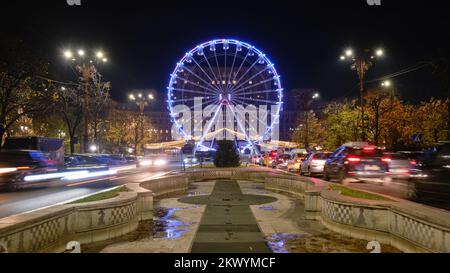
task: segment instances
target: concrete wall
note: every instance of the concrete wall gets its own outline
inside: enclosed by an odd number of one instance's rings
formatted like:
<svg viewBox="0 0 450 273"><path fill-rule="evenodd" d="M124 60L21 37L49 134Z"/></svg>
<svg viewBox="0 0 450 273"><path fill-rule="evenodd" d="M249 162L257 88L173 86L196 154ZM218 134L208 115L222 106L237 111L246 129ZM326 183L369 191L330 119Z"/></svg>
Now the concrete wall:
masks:
<svg viewBox="0 0 450 273"><path fill-rule="evenodd" d="M126 234L136 229L140 220L152 219L153 201L153 196L175 191L186 190L188 183L188 178L184 175L179 175L146 181L142 183L130 183L126 185L128 191L120 193L118 197L95 202L66 205L60 205L25 214L0 219L0 245L5 246L8 252L14 253L47 252L60 252L64 251L68 242L75 241L84 244L107 240Z"/></svg>
<svg viewBox="0 0 450 273"><path fill-rule="evenodd" d="M284 191L297 194L304 197L306 217L313 220L320 220L330 230L352 237L370 241L376 240L382 243L389 244L405 252L450 252L450 213L446 211L403 200L389 201L375 201L359 199L343 196L338 192L329 190L323 185L308 185L303 181L288 177L278 178L267 177L265 188Z"/></svg>
<svg viewBox="0 0 450 273"><path fill-rule="evenodd" d="M117 198L83 204L61 205L25 214L0 219L0 245L7 247L8 252L62 252L69 241L75 240L81 243L89 243L106 240L123 235L135 229L140 220L151 219L153 207L153 197L171 192L186 190L189 182L213 179L237 179L263 181L267 189L287 192L299 195L304 198L306 214L307 218L321 221L327 227L333 231L353 237L368 240L377 240L382 243L390 244L406 252L450 252L450 213L445 211L406 201L373 201L344 197L337 192L328 190L327 185L317 180L281 174L265 168L238 168L234 169L213 169L191 170L185 174L175 175L138 183L130 183L126 185L129 191L120 193Z"/></svg>

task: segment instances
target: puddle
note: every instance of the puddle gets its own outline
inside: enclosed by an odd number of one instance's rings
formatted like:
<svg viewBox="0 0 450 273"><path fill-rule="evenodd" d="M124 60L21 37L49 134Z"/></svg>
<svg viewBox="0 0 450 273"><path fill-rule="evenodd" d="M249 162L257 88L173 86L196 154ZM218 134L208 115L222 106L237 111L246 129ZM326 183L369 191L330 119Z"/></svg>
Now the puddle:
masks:
<svg viewBox="0 0 450 273"><path fill-rule="evenodd" d="M270 236L266 238L268 246L269 246L271 250L275 253L291 253L290 248L287 244L289 240L293 240L297 239L301 237L301 235L290 234L282 233L275 233Z"/></svg>
<svg viewBox="0 0 450 273"><path fill-rule="evenodd" d="M155 238L170 239L174 239L178 238L182 236L189 231L188 227L195 223L191 222L183 222L175 218L173 215L175 211L182 210L181 208L167 208L161 207L155 209L155 213L153 218L153 222L152 237ZM182 209L197 208L199 206L191 206Z"/></svg>
<svg viewBox="0 0 450 273"><path fill-rule="evenodd" d="M302 235L279 233L275 233L268 237L266 237L267 243L274 253L368 253L372 250L367 250L367 245L368 241L356 239L331 232L325 233L314 235ZM401 253L400 251L390 246L381 244L381 253Z"/></svg>
<svg viewBox="0 0 450 273"><path fill-rule="evenodd" d="M260 206L259 209L266 211L272 211L277 210L272 206Z"/></svg>

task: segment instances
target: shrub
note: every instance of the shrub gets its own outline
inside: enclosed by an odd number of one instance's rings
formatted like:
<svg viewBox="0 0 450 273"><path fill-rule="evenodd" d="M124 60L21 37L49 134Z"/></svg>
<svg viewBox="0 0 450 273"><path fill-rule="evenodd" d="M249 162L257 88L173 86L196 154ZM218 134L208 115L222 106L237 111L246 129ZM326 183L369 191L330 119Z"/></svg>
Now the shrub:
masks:
<svg viewBox="0 0 450 273"><path fill-rule="evenodd" d="M227 140L222 140L218 141L218 149L215 156L214 160L214 164L215 166L220 168L231 167L239 167L240 165L240 159L239 154L235 146L233 141Z"/></svg>

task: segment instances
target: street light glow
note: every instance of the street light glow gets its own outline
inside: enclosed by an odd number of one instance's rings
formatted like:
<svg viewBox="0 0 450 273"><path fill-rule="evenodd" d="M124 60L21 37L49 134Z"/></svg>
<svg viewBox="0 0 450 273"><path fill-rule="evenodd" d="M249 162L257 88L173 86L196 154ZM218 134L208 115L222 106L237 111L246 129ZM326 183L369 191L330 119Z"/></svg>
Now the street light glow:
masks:
<svg viewBox="0 0 450 273"><path fill-rule="evenodd" d="M380 57L384 55L384 53L382 49L378 49L376 52L376 54L379 58Z"/></svg>
<svg viewBox="0 0 450 273"><path fill-rule="evenodd" d="M96 152L97 150L97 146L95 145L91 145L89 148L91 152Z"/></svg>
<svg viewBox="0 0 450 273"><path fill-rule="evenodd" d="M154 98L153 94L149 94L148 97L150 100L153 100Z"/></svg>
<svg viewBox="0 0 450 273"><path fill-rule="evenodd" d="M391 82L388 80L387 80L383 82L382 83L381 85L385 87L387 87L391 86Z"/></svg>
<svg viewBox="0 0 450 273"><path fill-rule="evenodd" d="M100 59L104 57L104 56L103 52L99 51L96 53L96 57Z"/></svg>
<svg viewBox="0 0 450 273"><path fill-rule="evenodd" d="M345 60L346 59L345 56L340 56L340 60Z"/></svg>
<svg viewBox="0 0 450 273"><path fill-rule="evenodd" d="M80 56L84 56L85 54L84 50L80 49L79 51L78 49L78 55Z"/></svg>
<svg viewBox="0 0 450 273"><path fill-rule="evenodd" d="M69 59L72 58L73 55L71 51L70 50L66 50L64 53L65 58Z"/></svg>
<svg viewBox="0 0 450 273"><path fill-rule="evenodd" d="M347 57L351 57L353 55L353 51L350 49L348 49L348 51L347 49L345 53Z"/></svg>
<svg viewBox="0 0 450 273"><path fill-rule="evenodd" d="M105 64L108 60L107 58L103 58L102 60Z"/></svg>
<svg viewBox="0 0 450 273"><path fill-rule="evenodd" d="M135 96L132 94L130 94L129 97L130 100L135 100Z"/></svg>

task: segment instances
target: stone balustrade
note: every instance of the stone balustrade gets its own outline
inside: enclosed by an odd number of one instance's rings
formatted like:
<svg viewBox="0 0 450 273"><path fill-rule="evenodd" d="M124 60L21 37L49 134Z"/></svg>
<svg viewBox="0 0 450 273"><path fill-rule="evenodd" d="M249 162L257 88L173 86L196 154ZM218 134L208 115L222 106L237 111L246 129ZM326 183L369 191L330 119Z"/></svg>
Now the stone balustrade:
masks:
<svg viewBox="0 0 450 273"><path fill-rule="evenodd" d="M450 213L445 211L402 200L386 201L375 201L359 199L343 196L338 192L328 190L327 184L319 180L289 175L263 168L210 169L190 170L182 174L168 176L139 183L126 184L127 191L114 198L83 204L60 205L25 214L0 219L0 245L7 247L8 252L64 252L67 242L75 240L81 243L90 243L114 238L135 230L140 220L152 219L153 197L173 192L186 190L190 182L217 179L251 180L265 182L265 189L287 192L298 195L304 200L306 218L320 221L328 228L336 232L356 238L368 240L376 240L382 243L389 244L405 252L450 252Z"/></svg>

